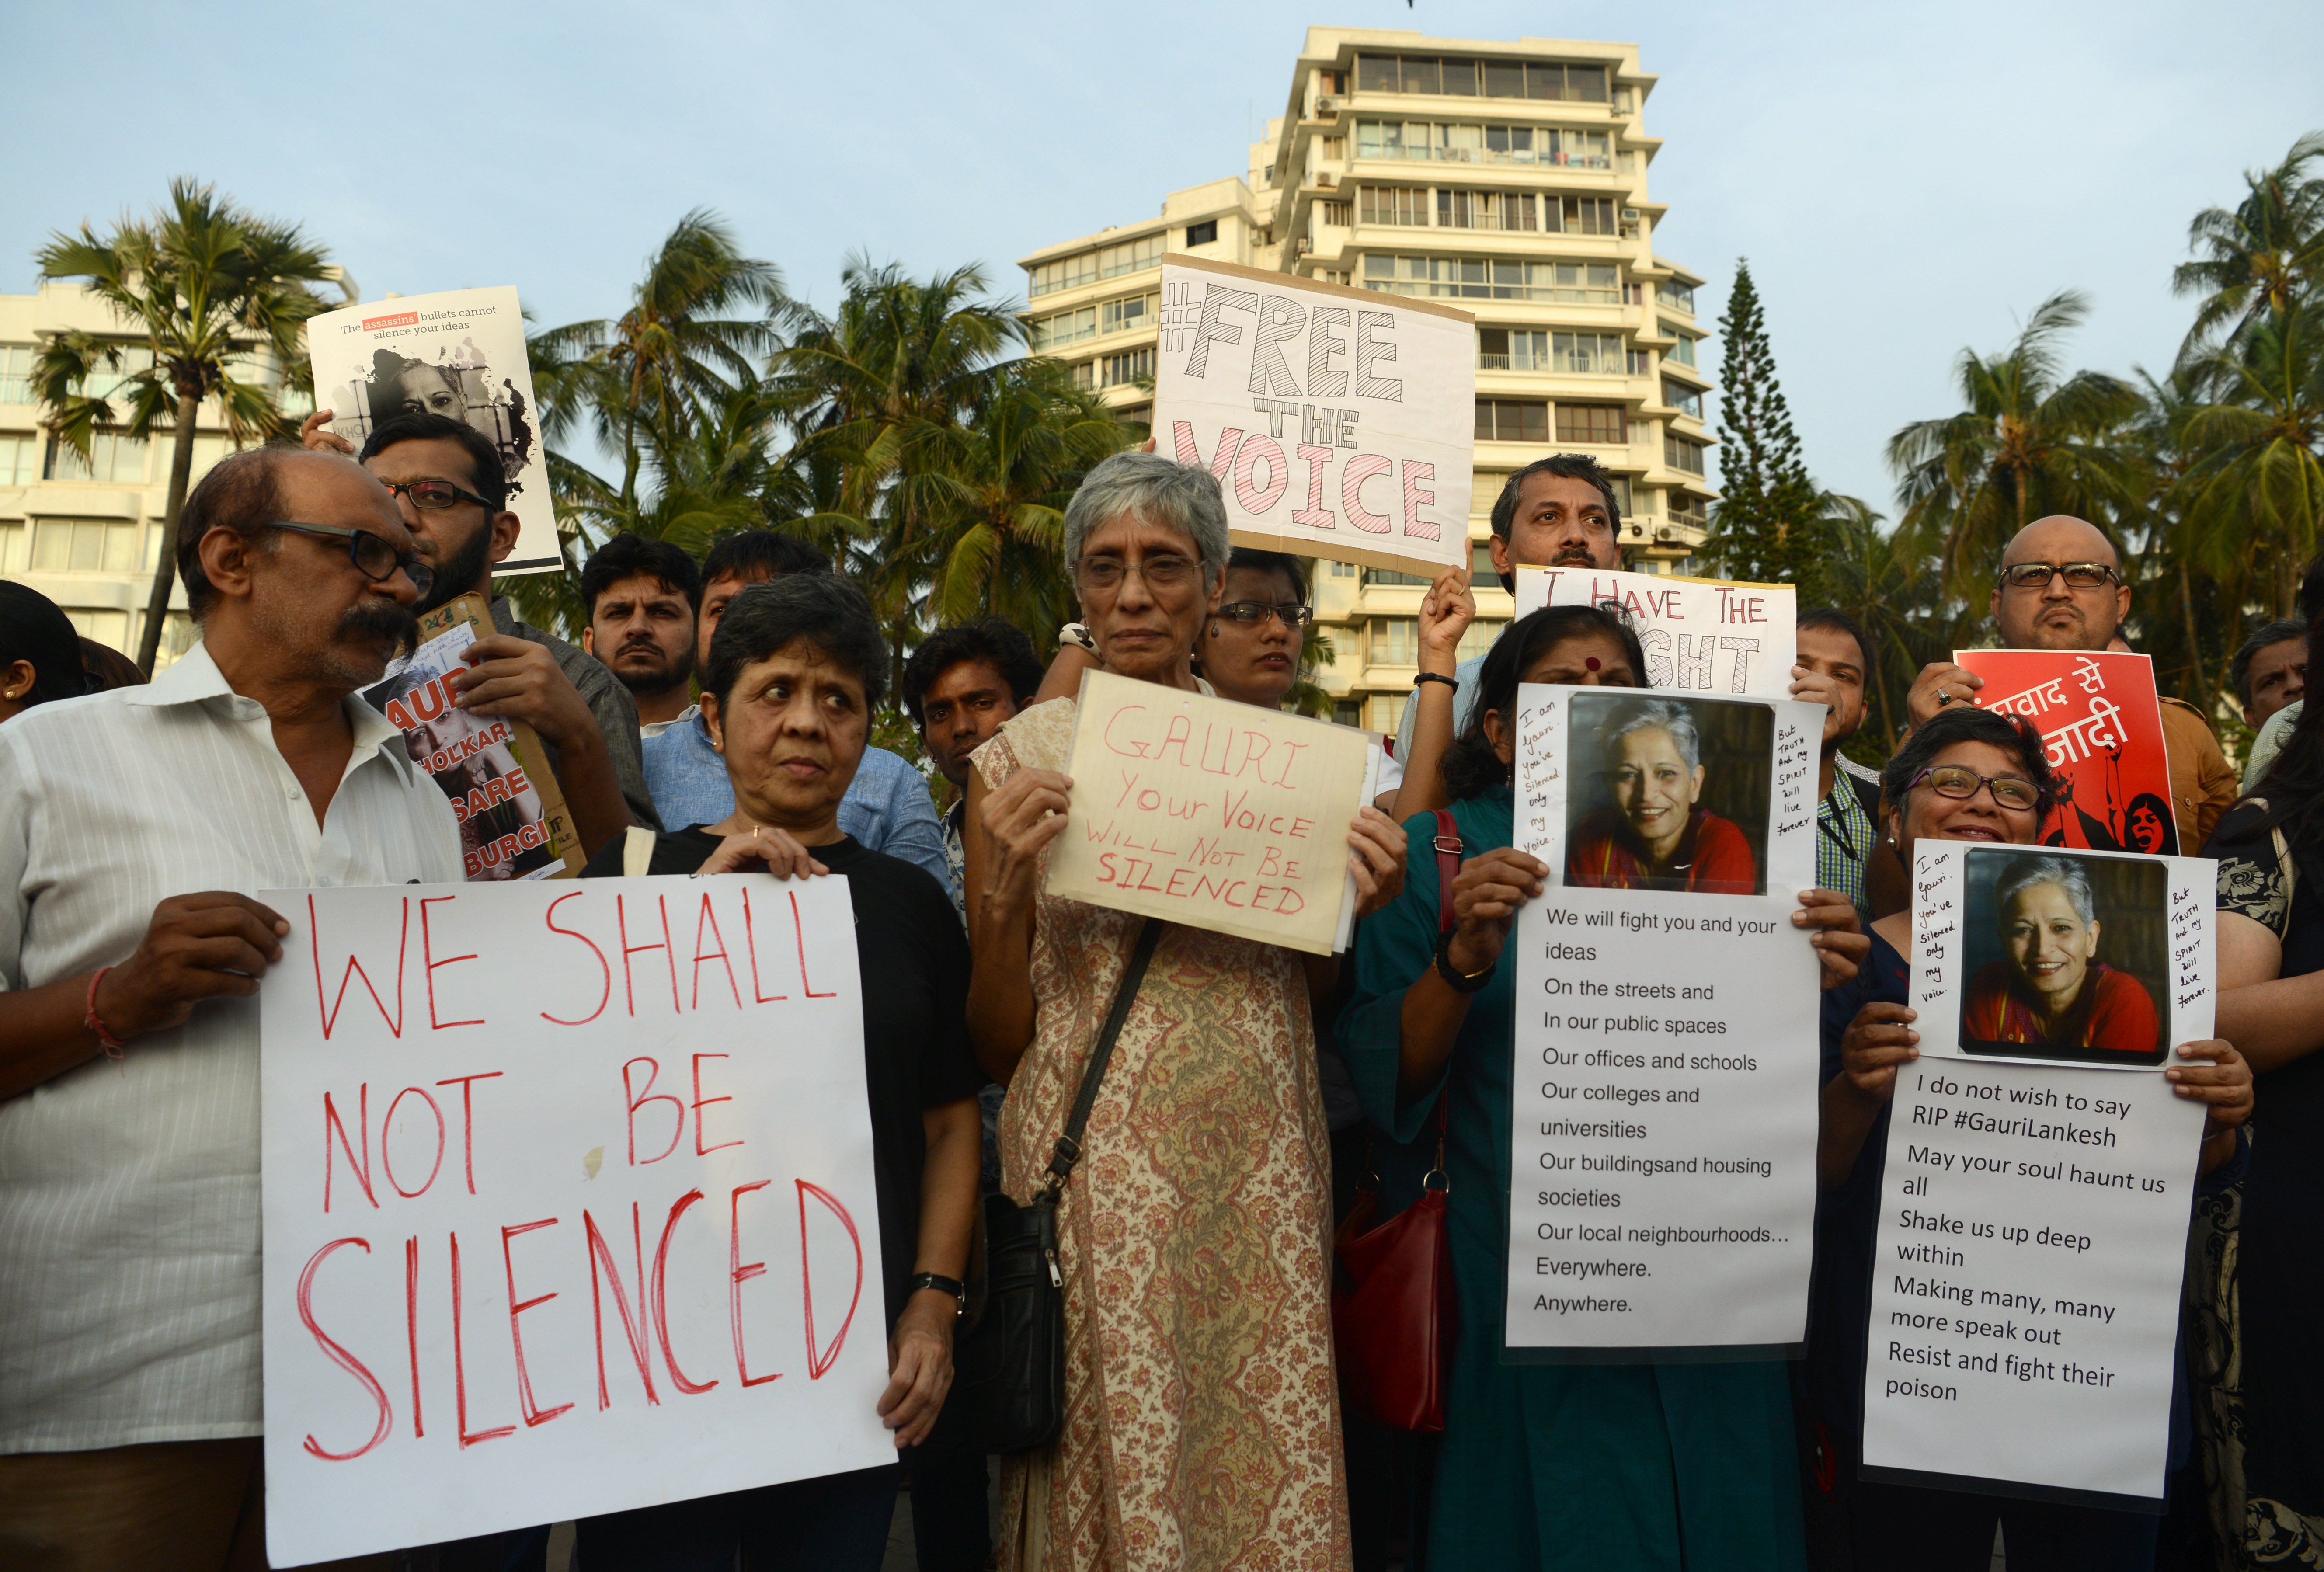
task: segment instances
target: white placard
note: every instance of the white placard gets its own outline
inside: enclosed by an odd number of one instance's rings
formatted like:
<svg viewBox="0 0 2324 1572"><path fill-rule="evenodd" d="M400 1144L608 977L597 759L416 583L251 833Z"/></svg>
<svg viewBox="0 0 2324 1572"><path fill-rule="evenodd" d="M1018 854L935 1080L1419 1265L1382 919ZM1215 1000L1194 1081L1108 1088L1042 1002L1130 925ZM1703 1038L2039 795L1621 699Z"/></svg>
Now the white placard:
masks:
<svg viewBox="0 0 2324 1572"><path fill-rule="evenodd" d="M539 412L530 375L524 325L514 287L493 287L392 298L323 313L308 322L307 333L318 407L334 411L330 429L361 449L374 426L392 415L426 411L463 419L493 441L501 455L510 508L521 519L518 541L509 557L493 567L498 575L563 569Z"/></svg>
<svg viewBox="0 0 2324 1572"><path fill-rule="evenodd" d="M263 989L264 1383L269 1553L274 1566L301 1565L882 1464L895 1453L873 1411L886 1381L884 1305L852 906L844 877L793 883L741 875L262 892L293 927Z"/></svg>
<svg viewBox="0 0 2324 1572"><path fill-rule="evenodd" d="M1163 258L1154 423L1157 451L1209 468L1220 478L1235 544L1429 575L1469 564L1476 345L1473 316L1452 306L1176 254Z"/></svg>
<svg viewBox="0 0 2324 1572"><path fill-rule="evenodd" d="M1549 605L1617 603L1636 625L1649 669L1641 677L1649 687L1786 698L1796 657L1796 590L1791 584L1725 582L1575 567L1520 567L1517 569L1516 611L1519 617Z"/></svg>
<svg viewBox="0 0 2324 1572"><path fill-rule="evenodd" d="M1515 842L1557 870L1543 896L1523 907L1512 942L1517 958L1507 1345L1513 1350L1775 1348L1804 1339L1815 1196L1819 961L1789 915L1814 880L1814 785L1822 708L1803 703L1527 685L1520 689ZM1692 878L1721 892L1601 885L1655 867L1619 850L1661 839L1653 769L1657 756L1677 747L1669 726L1632 726L1678 711L1692 723L1702 775L1692 811L1711 815L1691 827ZM1663 736L1626 749L1626 738L1659 731Z"/></svg>
<svg viewBox="0 0 2324 1572"><path fill-rule="evenodd" d="M1968 924L1994 915L1971 896L1976 883L1990 879L1976 860L2057 858L2055 849L1922 841L1916 850L1913 995L1923 1058L1898 1075L1881 1184L1866 1372L1865 1467L1956 1485L1985 1482L2153 1501L2163 1496L2181 1288L2204 1108L2175 1095L2157 1065L2001 1055L1962 1042L1963 1006L1977 970ZM2121 876L2085 869L2098 915L2098 950L2135 973L2160 964L2151 982L2167 1005L2166 1047L2213 1034L2214 865L2207 860L2076 852L2065 861L2126 865ZM2162 946L2127 932L2151 888L2164 890Z"/></svg>

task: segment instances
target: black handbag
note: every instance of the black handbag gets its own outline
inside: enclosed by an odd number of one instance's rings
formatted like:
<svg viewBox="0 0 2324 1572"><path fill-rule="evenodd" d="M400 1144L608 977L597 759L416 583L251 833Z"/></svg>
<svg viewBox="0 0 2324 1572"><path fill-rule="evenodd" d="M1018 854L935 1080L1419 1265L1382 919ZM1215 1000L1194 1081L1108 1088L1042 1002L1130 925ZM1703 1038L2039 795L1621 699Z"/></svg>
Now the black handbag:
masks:
<svg viewBox="0 0 2324 1572"><path fill-rule="evenodd" d="M1062 1428L1065 1407L1063 1279L1057 1258L1056 1208L1065 1185L1082 1152L1079 1145L1112 1051L1159 938L1162 924L1148 918L1142 927L1086 1065L1079 1089L1039 1189L1029 1204L1019 1206L1002 1191L983 1198L984 1301L976 1324L964 1339L959 1373L986 1451L1007 1455L1034 1450L1051 1442Z"/></svg>

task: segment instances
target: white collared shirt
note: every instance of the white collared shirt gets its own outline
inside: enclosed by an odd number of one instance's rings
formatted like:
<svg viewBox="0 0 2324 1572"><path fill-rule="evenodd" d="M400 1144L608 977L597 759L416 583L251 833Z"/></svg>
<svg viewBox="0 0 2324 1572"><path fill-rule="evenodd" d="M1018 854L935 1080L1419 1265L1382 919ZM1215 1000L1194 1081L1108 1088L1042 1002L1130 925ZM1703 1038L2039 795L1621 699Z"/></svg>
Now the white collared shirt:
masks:
<svg viewBox="0 0 2324 1572"><path fill-rule="evenodd" d="M200 1003L185 1026L134 1039L121 1065L102 1055L0 1105L0 1453L84 1449L262 1433L259 1016L256 997ZM263 707L235 693L199 645L151 684L39 706L0 726L0 989L29 988L129 959L163 897L202 891L458 881L462 868L456 825L441 790L410 764L395 728L354 695L343 701L355 746L322 826L276 745Z"/></svg>

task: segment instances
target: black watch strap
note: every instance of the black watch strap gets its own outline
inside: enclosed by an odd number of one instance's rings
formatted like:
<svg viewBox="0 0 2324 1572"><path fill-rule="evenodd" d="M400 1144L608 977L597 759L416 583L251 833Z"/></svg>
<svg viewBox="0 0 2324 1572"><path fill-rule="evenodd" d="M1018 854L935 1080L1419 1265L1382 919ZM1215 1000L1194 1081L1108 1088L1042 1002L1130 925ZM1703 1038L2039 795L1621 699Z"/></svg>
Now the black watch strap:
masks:
<svg viewBox="0 0 2324 1572"><path fill-rule="evenodd" d="M1434 952L1434 966L1442 979L1457 992L1473 994L1480 991L1490 983L1498 967L1498 961L1473 976L1461 972L1452 964L1449 957L1449 945L1457 933L1457 928L1447 928L1441 933Z"/></svg>
<svg viewBox="0 0 2324 1572"><path fill-rule="evenodd" d="M966 1286L959 1280L932 1273L924 1272L916 1274L908 1281L908 1291L913 1293L924 1289L932 1289L952 1297L955 1301L956 1311L964 1311L966 1304Z"/></svg>
<svg viewBox="0 0 2324 1572"><path fill-rule="evenodd" d="M1457 678L1436 673L1420 672L1414 678L1413 685L1416 690L1425 683L1439 683L1453 688L1457 694L1459 685Z"/></svg>

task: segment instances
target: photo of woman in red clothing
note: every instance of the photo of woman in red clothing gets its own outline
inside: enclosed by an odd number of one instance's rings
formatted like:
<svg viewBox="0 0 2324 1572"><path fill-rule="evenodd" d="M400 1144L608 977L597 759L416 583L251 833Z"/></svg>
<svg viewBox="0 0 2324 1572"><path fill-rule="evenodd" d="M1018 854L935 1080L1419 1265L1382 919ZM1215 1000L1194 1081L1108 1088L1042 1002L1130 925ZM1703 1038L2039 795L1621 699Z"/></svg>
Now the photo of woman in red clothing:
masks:
<svg viewBox="0 0 2324 1572"><path fill-rule="evenodd" d="M1960 1028L1963 1051L2129 1065L2162 1063L2166 1038L2156 994L2139 973L2162 985L2162 928L2167 899L2167 876L2162 864L2143 860L1977 851L1967 859L1970 944Z"/></svg>
<svg viewBox="0 0 2324 1572"><path fill-rule="evenodd" d="M1765 841L1773 713L1763 705L1666 697L1621 698L1577 694L1572 704L1576 789L1570 795L1565 882L1568 886L1748 895L1765 890L1758 847ZM1592 778L1602 785L1602 796L1586 789Z"/></svg>

